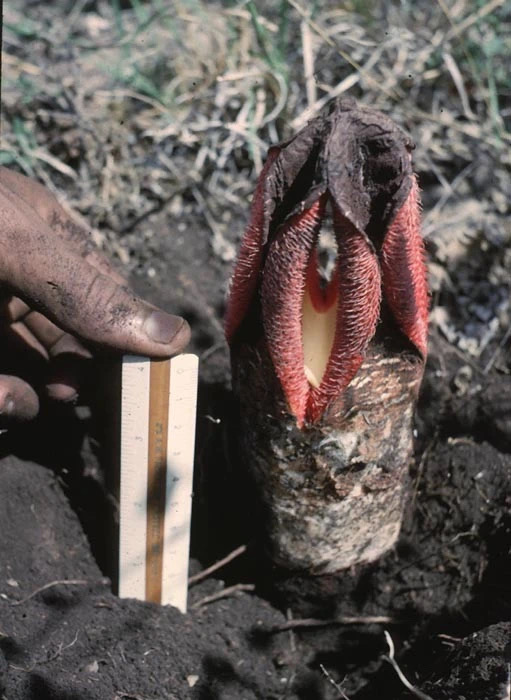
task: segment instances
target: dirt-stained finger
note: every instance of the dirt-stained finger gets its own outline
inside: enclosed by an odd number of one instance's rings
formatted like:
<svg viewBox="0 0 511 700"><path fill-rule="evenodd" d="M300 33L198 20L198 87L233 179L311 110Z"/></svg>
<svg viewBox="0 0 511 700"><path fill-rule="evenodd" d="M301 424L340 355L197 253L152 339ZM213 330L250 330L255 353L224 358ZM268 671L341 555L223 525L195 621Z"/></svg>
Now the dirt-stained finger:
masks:
<svg viewBox="0 0 511 700"><path fill-rule="evenodd" d="M76 265L74 272L69 275L63 270L62 281L55 275L41 290L39 298L43 300L48 314L53 314L58 324L79 337L105 347L157 357L164 357L180 352L189 341L189 327L182 318L167 314L142 301L129 290L116 284L109 276L103 275L80 260L78 264L71 260L71 266Z"/></svg>
<svg viewBox="0 0 511 700"><path fill-rule="evenodd" d="M9 330L12 335L20 340L30 349L36 352L43 358L47 360L49 356L45 347L32 332L29 328L26 327L23 321L21 321L10 324Z"/></svg>
<svg viewBox="0 0 511 700"><path fill-rule="evenodd" d="M50 358L45 385L46 391L49 397L55 400L66 402L74 401L77 397L85 375L88 362L92 357L92 353L74 336L64 331L38 312L32 311L24 317L24 323L45 348Z"/></svg>
<svg viewBox="0 0 511 700"><path fill-rule="evenodd" d="M72 217L49 190L36 181L16 172L0 166L0 184L7 188L13 196L22 199L25 205L30 208L58 235L70 243L76 250L78 254L103 273L109 275L120 284L125 283L122 275L107 258L102 255L91 238L91 234L86 222L78 213L72 211Z"/></svg>
<svg viewBox="0 0 511 700"><path fill-rule="evenodd" d="M78 339L68 333L63 333L49 348L50 361L45 385L48 396L55 400L68 402L76 399L84 382L92 357L92 353L80 343Z"/></svg>
<svg viewBox="0 0 511 700"><path fill-rule="evenodd" d="M88 359L92 357L91 352L76 338L63 330L39 312L31 311L22 318L24 324L45 348L50 358L58 356L60 354L71 354Z"/></svg>
<svg viewBox="0 0 511 700"><path fill-rule="evenodd" d="M4 319L8 322L14 322L22 320L30 311L30 308L24 301L17 297L11 296L7 296L0 304L0 313L3 319Z"/></svg>
<svg viewBox="0 0 511 700"><path fill-rule="evenodd" d="M22 321L24 317L30 312L30 306L18 297L14 297L9 294L0 300L0 318L8 323L12 323L16 321Z"/></svg>
<svg viewBox="0 0 511 700"><path fill-rule="evenodd" d="M47 394L51 399L59 401L68 402L73 401L77 399L81 389L85 383L85 378L88 372L90 365L90 360L73 353L68 353L62 352L51 358L45 382L45 389Z"/></svg>
<svg viewBox="0 0 511 700"><path fill-rule="evenodd" d="M164 313L141 300L128 289L118 284L108 275L103 274L81 258L67 242L57 238L48 226L6 188L0 186L0 202L1 234L6 251L13 253L0 260L0 273L4 280L9 282L18 296L49 318L61 328L86 340L123 351L165 358L181 351L188 343L190 332L187 323L181 318Z"/></svg>
<svg viewBox="0 0 511 700"><path fill-rule="evenodd" d="M120 286L108 275L103 274L83 260L65 241L57 239L51 229L47 226L6 189L0 186L0 215L2 219L2 236L6 251L12 251L12 255L0 260L0 272L4 279L10 282L17 295L48 317L60 327L87 340L123 351L158 357L166 357L181 351L187 344L190 334L188 326L183 319L165 313L144 302L125 287Z"/></svg>
<svg viewBox="0 0 511 700"><path fill-rule="evenodd" d="M37 414L39 410L39 400L37 395L33 388L27 383L18 377L7 375L0 375L0 425L4 426L17 421L25 421L33 419Z"/></svg>

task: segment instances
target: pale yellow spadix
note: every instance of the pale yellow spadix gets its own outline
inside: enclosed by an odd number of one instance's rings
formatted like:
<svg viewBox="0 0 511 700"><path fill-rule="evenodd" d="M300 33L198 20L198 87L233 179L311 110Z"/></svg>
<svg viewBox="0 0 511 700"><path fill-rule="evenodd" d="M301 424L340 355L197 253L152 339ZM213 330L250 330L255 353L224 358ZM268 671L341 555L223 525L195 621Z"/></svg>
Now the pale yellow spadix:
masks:
<svg viewBox="0 0 511 700"><path fill-rule="evenodd" d="M318 311L313 304L307 287L303 296L302 311L302 338L304 357L304 372L309 383L314 387L319 387L325 371L334 341L336 322L337 303L333 303L324 311Z"/></svg>

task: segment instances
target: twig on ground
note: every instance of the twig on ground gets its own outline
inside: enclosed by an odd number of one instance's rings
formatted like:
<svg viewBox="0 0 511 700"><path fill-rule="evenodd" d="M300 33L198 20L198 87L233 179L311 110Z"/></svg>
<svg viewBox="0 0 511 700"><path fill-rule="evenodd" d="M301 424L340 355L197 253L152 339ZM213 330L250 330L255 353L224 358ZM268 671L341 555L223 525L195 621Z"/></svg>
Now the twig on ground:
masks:
<svg viewBox="0 0 511 700"><path fill-rule="evenodd" d="M446 35L444 41L446 41L454 37L458 36L480 20L485 16L504 4L506 0L492 0L475 12L471 14L458 24L455 24L451 22L452 26L450 30Z"/></svg>
<svg viewBox="0 0 511 700"><path fill-rule="evenodd" d="M450 342L438 331L437 336L440 340L444 346L446 346L468 365L473 369L480 375L484 375L484 370L472 360L470 358L466 353L456 346Z"/></svg>
<svg viewBox="0 0 511 700"><path fill-rule="evenodd" d="M448 644L447 645L451 648L460 643L464 640L463 639L459 637L454 637L450 635L444 634L437 634L438 638L441 639L442 643Z"/></svg>
<svg viewBox="0 0 511 700"><path fill-rule="evenodd" d="M226 347L226 342L227 341L223 340L217 343L216 343L202 353L201 353L199 357L202 362L204 361L220 350Z"/></svg>
<svg viewBox="0 0 511 700"><path fill-rule="evenodd" d="M410 683L404 675L394 657L394 643L388 631L384 632L389 649L389 655L382 658L392 665L403 685L414 695L421 700L433 700L430 696L424 693Z"/></svg>
<svg viewBox="0 0 511 700"><path fill-rule="evenodd" d="M294 654L296 651L296 640L294 632L292 626L289 630L289 637L291 650ZM289 607L286 612L286 617L288 622L293 622L292 611Z"/></svg>
<svg viewBox="0 0 511 700"><path fill-rule="evenodd" d="M382 85L379 81L370 74L366 67L361 65L356 61L346 52L339 47L336 41L329 36L322 26L310 19L309 13L295 0L288 0L289 3L319 36L359 73L363 77L370 83L370 85L395 100L396 96L402 96L402 92L398 85L394 86L394 91L388 91L386 87Z"/></svg>
<svg viewBox="0 0 511 700"><path fill-rule="evenodd" d="M79 631L77 631L73 640L69 644L63 645L61 642L58 646L57 650L52 654L45 660L37 663L40 664L47 663L52 661L60 657L65 650L70 648L76 644L79 635Z"/></svg>
<svg viewBox="0 0 511 700"><path fill-rule="evenodd" d="M76 644L79 635L79 631L77 631L73 640L69 643L65 645L62 643L59 644L55 652L54 652L46 658L41 660L37 660L32 663L30 667L24 667L20 666L10 663L9 666L15 670L21 671L25 673L32 673L37 666L43 665L51 662L55 660L60 657L65 650L70 648Z"/></svg>
<svg viewBox="0 0 511 700"><path fill-rule="evenodd" d="M242 591L250 592L255 590L255 584L243 584L239 583L221 590L216 593L201 599L192 605L191 608L194 609L198 608L210 603L230 596L238 592L244 592Z"/></svg>
<svg viewBox="0 0 511 700"><path fill-rule="evenodd" d="M444 179L439 170L437 176L444 188L445 192L438 200L434 206L423 219L423 235L426 240L431 234L437 230L439 224L435 224L435 219L440 220L440 214L445 205L456 193L459 185L474 171L476 164L470 162L464 169L455 176L451 183ZM428 158L432 170L437 170L433 162Z"/></svg>
<svg viewBox="0 0 511 700"><path fill-rule="evenodd" d="M11 606L17 606L25 603L40 593L51 588L55 586L62 585L87 585L94 582L87 580L72 579L70 580L56 580L48 583L36 589L31 593L25 597L20 600L10 601Z"/></svg>
<svg viewBox="0 0 511 700"><path fill-rule="evenodd" d="M464 84L463 77L452 55L446 51L443 54L443 60L457 90L461 101L465 117L469 120L477 119L477 116L472 111Z"/></svg>
<svg viewBox="0 0 511 700"><path fill-rule="evenodd" d="M41 148L37 148L32 153L33 157L43 161L62 174L74 180L78 180L78 173L65 163L53 156L47 153Z"/></svg>
<svg viewBox="0 0 511 700"><path fill-rule="evenodd" d="M339 692L340 696L343 700L349 700L348 696L344 692L340 684L335 681L330 674L323 664L320 664L320 668L322 672L325 676L331 685ZM344 682L344 678L342 682Z"/></svg>
<svg viewBox="0 0 511 700"><path fill-rule="evenodd" d="M418 494L420 482L421 480L425 464L428 459L430 454L432 450L436 445L438 436L438 429L436 429L432 437L428 443L421 457L417 471L417 474L414 486L413 494L411 504L414 505Z"/></svg>
<svg viewBox="0 0 511 700"><path fill-rule="evenodd" d="M495 362L503 348L511 337L511 325L507 330L492 356L486 365L482 370L484 375L488 374Z"/></svg>
<svg viewBox="0 0 511 700"><path fill-rule="evenodd" d="M10 65L14 66L19 72L17 75L22 71L29 74L37 76L41 74L41 68L31 63L22 60L10 54L6 51L1 51L1 60L3 64Z"/></svg>
<svg viewBox="0 0 511 700"><path fill-rule="evenodd" d="M307 102L309 109L313 106L317 99L316 88L316 83L314 73L314 51L311 32L307 21L303 19L300 26L302 37L302 49L303 57L304 75L307 97Z"/></svg>
<svg viewBox="0 0 511 700"><path fill-rule="evenodd" d="M283 624L271 628L270 633L276 633L295 629L314 628L335 625L358 625L381 624L396 624L398 621L388 616L341 616L325 620L310 618L289 620Z"/></svg>
<svg viewBox="0 0 511 700"><path fill-rule="evenodd" d="M289 639L290 647L288 660L286 661L287 671L287 676L284 691L281 697L281 700L285 700L288 698L291 691L294 686L297 670L298 661L296 639L293 630L289 630ZM289 607L286 611L286 616L287 620L292 620L292 611Z"/></svg>
<svg viewBox="0 0 511 700"><path fill-rule="evenodd" d="M345 93L358 83L365 72L369 71L377 62L384 50L384 44L373 53L359 70L353 72L332 88L328 89L325 95L317 99L315 103L309 106L290 122L290 126L295 130L304 126L307 121L313 117L329 102Z"/></svg>
<svg viewBox="0 0 511 700"><path fill-rule="evenodd" d="M247 548L247 545L241 545L226 556L205 569L192 576L189 577L188 582L189 587L206 578L211 574L224 566L245 552Z"/></svg>
<svg viewBox="0 0 511 700"><path fill-rule="evenodd" d="M191 189L193 195L207 223L213 234L212 247L215 254L225 262L232 262L236 257L236 250L233 244L224 237L221 229L216 222L210 211L208 204L197 187L193 186Z"/></svg>

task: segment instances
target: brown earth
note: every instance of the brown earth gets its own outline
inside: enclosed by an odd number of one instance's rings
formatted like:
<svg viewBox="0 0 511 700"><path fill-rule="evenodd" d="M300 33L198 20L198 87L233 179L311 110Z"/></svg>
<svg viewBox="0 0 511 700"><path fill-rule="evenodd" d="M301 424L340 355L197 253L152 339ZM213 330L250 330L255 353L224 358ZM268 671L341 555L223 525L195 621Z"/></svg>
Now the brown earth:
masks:
<svg viewBox="0 0 511 700"><path fill-rule="evenodd" d="M246 553L211 579L190 589L190 612L185 617L172 608L115 598L96 561L106 563L105 534L113 510L98 459L105 437L98 428L105 425L83 407L51 409L34 426L2 436L4 458L0 468L0 668L3 697L9 700L176 699L366 699L411 697L385 658L389 653L383 630L390 631L399 663L408 680L433 698L500 698L506 687L510 664L511 603L509 573L511 538L511 380L505 347L498 354L498 371L467 373L465 360L434 330L417 419L417 459L411 471L411 495L399 545L378 563L338 575L309 580L274 570L265 559L258 514L245 487L243 467L236 454L236 410L230 393L227 349L222 338L221 323L228 268L210 253L207 237L193 219L180 234L168 234L168 215L163 211L151 218L152 242L132 251L140 263L133 277L134 286L154 302L185 315L194 327L193 350L202 354L192 546L193 570L210 564L241 544L249 544ZM255 590L194 608L207 594L236 583L255 584ZM325 625L300 628L300 619L322 619ZM279 631L288 617L298 627ZM373 616L385 616L385 623L370 623ZM155 270L149 284L146 273L149 265ZM359 617L358 623L346 624L345 617Z"/></svg>
<svg viewBox="0 0 511 700"><path fill-rule="evenodd" d="M312 22L303 24L298 2L106 1L43 3L21 0L4 4L1 162L36 177L80 212L93 228L93 240L123 263L138 291L167 310L186 315L193 328L192 348L201 358L192 543L192 572L209 565L244 543L246 553L190 591L190 613L115 598L105 577L109 560L107 536L114 508L108 490L108 425L118 402L97 397L115 371L110 359L96 363L102 382L87 381L77 408L46 407L34 425L0 435L0 697L4 700L239 700L392 700L416 697L437 700L509 700L511 657L510 511L511 489L511 387L510 320L511 214L509 55L509 3L316 3ZM272 569L265 557L259 515L244 481L244 466L236 451L237 413L229 386L229 360L221 325L232 258L246 222L249 196L268 145L291 135L306 119L311 86L320 100L346 93L389 114L415 141L414 163L422 192L432 294L430 351L416 422L416 457L410 473L411 492L400 542L380 562L333 577L307 580ZM241 582L256 589L193 608L211 593ZM416 691L409 691L389 663L385 629L390 633L399 666ZM313 58L314 75L306 75L305 57Z"/></svg>

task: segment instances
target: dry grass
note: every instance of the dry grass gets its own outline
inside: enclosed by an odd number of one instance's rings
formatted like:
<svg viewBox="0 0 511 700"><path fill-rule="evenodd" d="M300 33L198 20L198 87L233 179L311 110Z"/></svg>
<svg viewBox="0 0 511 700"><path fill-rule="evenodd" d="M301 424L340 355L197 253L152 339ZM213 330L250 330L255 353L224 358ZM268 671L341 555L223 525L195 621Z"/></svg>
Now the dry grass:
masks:
<svg viewBox="0 0 511 700"><path fill-rule="evenodd" d="M247 203L268 145L290 135L332 98L346 93L389 113L412 133L417 145L415 161L425 195L424 233L431 244L433 287L441 307L447 309L444 329L462 349L479 358L486 346L481 327L466 330L474 309L461 325L450 318L449 284L459 293L462 282L472 288L469 274L459 280L453 266L475 252L493 251L487 272L491 287L484 300L469 299L490 311L483 325L496 318L492 339L499 340L509 320L508 286L511 187L510 172L511 91L508 66L511 53L511 9L503 0L382 3L353 1L345 3L295 0L216 2L201 0L78 0L56 4L9 0L4 5L2 161L40 179L88 218L106 249L130 265L132 235L148 236L146 214L165 206L177 222L183 214L198 213L211 231L213 252L229 263L233 255L234 225L246 217Z"/></svg>

